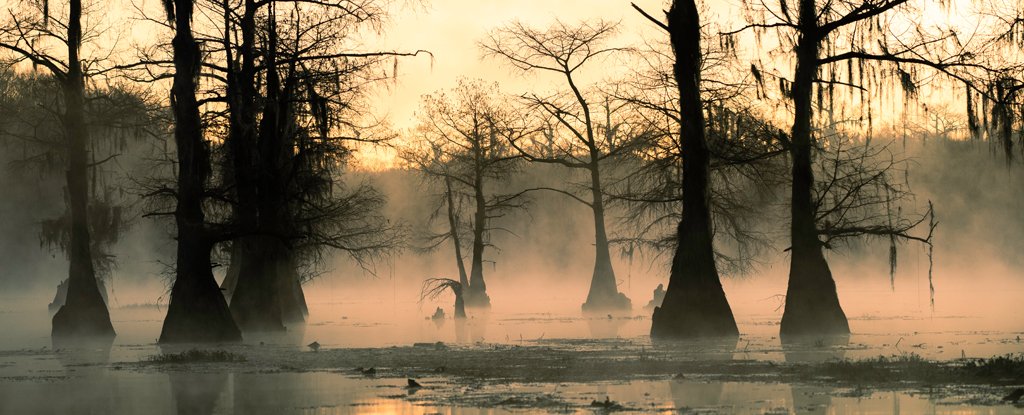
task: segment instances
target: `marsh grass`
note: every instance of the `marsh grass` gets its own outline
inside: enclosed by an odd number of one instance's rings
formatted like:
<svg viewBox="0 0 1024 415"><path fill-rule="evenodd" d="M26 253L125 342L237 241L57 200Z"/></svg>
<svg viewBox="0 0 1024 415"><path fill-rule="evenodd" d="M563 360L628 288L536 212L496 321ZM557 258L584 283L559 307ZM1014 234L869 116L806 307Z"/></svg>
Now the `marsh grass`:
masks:
<svg viewBox="0 0 1024 415"><path fill-rule="evenodd" d="M158 355L151 356L146 359L148 362L162 364L200 363L219 362L245 362L246 358L242 355L224 350L191 349L186 351L178 353L162 353Z"/></svg>
<svg viewBox="0 0 1024 415"><path fill-rule="evenodd" d="M1009 354L1007 355L969 361L960 369L972 378L998 381L1015 382L1019 383L1024 382L1024 354Z"/></svg>
<svg viewBox="0 0 1024 415"><path fill-rule="evenodd" d="M1024 382L1024 354L1012 354L984 359L960 359L946 362L932 361L913 353L859 360L843 360L808 366L803 369L815 372L820 376L848 382L880 384L898 382L952 383L971 383L1004 384Z"/></svg>

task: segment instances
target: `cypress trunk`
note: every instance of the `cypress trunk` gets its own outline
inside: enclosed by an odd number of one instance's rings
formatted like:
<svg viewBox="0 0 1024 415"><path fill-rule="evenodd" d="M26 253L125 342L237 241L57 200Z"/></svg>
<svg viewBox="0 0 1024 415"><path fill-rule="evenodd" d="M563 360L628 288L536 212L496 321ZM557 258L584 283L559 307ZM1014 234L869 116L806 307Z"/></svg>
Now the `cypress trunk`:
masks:
<svg viewBox="0 0 1024 415"><path fill-rule="evenodd" d="M177 249L176 278L172 287L168 310L159 339L159 343L241 341L241 334L231 315L226 302L213 276L210 258L213 242L205 227L205 217L202 207L205 181L210 171L209 153L203 138L199 109L195 94L201 56L198 44L191 31L192 0L174 0L175 37L172 42L175 70L171 95L172 110L175 116L175 138L178 161L176 224L177 228Z"/></svg>
<svg viewBox="0 0 1024 415"><path fill-rule="evenodd" d="M455 298L454 315L455 319L464 319L467 317L465 309L465 301L460 287L460 290L456 292Z"/></svg>
<svg viewBox="0 0 1024 415"><path fill-rule="evenodd" d="M302 281L300 276L297 271L297 265L291 249L286 249L282 251L284 255L278 275L278 291L280 292L279 299L281 306L281 316L283 323L287 325L305 323L309 313L302 287Z"/></svg>
<svg viewBox="0 0 1024 415"><path fill-rule="evenodd" d="M819 37L813 0L802 0L800 6L800 37L796 48L797 58L796 72L792 88L795 113L790 150L792 161L791 230L791 266L784 311L779 332L782 338L804 335L849 334L848 321L839 303L835 283L824 255L816 223L816 209L812 201L812 191L814 184L812 157L813 144L811 135L813 86L818 72Z"/></svg>
<svg viewBox="0 0 1024 415"><path fill-rule="evenodd" d="M450 177L446 176L445 179L448 217L450 228L450 235L453 241L455 257L459 274L459 281L462 287L469 287L469 281L463 260L458 229L459 228L458 217L455 208L452 183Z"/></svg>
<svg viewBox="0 0 1024 415"><path fill-rule="evenodd" d="M662 306L655 308L652 318L651 338L682 338L738 336L738 328L722 287L715 263L710 209L709 170L710 157L706 142L704 113L700 95L701 67L700 26L698 10L693 0L676 0L667 15L671 41L676 58L674 72L679 91L681 114L683 120L681 135L683 167L682 193L683 201L682 219L678 226L678 244L674 253L669 284Z"/></svg>
<svg viewBox="0 0 1024 415"><path fill-rule="evenodd" d="M474 191L475 213L473 227L473 246L470 278L466 298L469 307L490 308L490 300L486 292L486 285L483 274L483 254L486 246L484 238L487 224L486 201L484 194L482 172L479 167L480 163L480 149L479 140L474 140L477 152L476 173L474 183Z"/></svg>
<svg viewBox="0 0 1024 415"><path fill-rule="evenodd" d="M246 332L269 332L285 330L279 298L281 293L278 278L278 272L282 267L281 249L278 239L272 236L260 235L247 238L252 244L245 257L245 263L250 267L247 272L239 275L239 280L230 305L231 312L240 329Z"/></svg>
<svg viewBox="0 0 1024 415"><path fill-rule="evenodd" d="M592 206L595 228L595 266L586 303L582 307L584 312L591 312L600 313L608 311L627 311L631 309L631 300L617 290L617 283L611 261L609 244L605 226L603 198L596 150L591 150L592 165L590 169L592 182Z"/></svg>
<svg viewBox="0 0 1024 415"><path fill-rule="evenodd" d="M66 178L71 224L69 255L69 274L66 301L53 317L51 335L56 340L72 338L113 338L115 334L106 305L100 292L93 267L87 210L88 200L88 166L87 143L89 138L84 113L84 78L79 57L79 49L82 37L81 18L81 0L71 0L67 41L69 56L68 61L69 69L62 85L65 100L64 129L68 145L67 149L68 167Z"/></svg>
<svg viewBox="0 0 1024 415"><path fill-rule="evenodd" d="M269 65L266 71L266 97L256 145L259 163L255 180L257 188L256 203L259 212L258 235L250 237L254 248L244 257L236 291L232 297L231 310L242 331L285 331L284 314L301 322L305 320L301 309L295 308L297 298L294 292L298 278L294 268L288 271L287 266L294 265L285 239L289 233L287 211L287 173L294 146L290 138L293 133L288 127L288 85L283 90L278 70L274 65ZM273 62L276 58L276 29L272 15L268 21L267 62ZM290 306L289 310L284 310L284 306Z"/></svg>
<svg viewBox="0 0 1024 415"><path fill-rule="evenodd" d="M226 2L223 6L225 13L225 52L228 65L226 91L229 116L229 130L226 142L229 149L229 167L234 186L236 201L233 207L233 220L238 228L253 232L259 227L256 143L257 136L256 121L256 105L255 32L255 17L256 5L254 0L246 0L238 26L241 33L241 43L238 47L238 57L242 63L239 69L235 67L229 42L231 38L229 6ZM230 266L222 284L227 298L231 299L237 286L239 278L243 278L249 273L259 269L260 263L257 242L243 235L233 241Z"/></svg>

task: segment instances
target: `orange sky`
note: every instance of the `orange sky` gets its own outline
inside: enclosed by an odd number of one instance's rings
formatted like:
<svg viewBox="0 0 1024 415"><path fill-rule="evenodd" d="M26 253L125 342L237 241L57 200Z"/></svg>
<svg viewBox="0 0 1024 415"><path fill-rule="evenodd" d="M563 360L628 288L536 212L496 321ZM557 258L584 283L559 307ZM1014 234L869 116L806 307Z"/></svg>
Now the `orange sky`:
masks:
<svg viewBox="0 0 1024 415"><path fill-rule="evenodd" d="M630 2L623 0L553 0L485 1L446 0L428 2L426 6L397 7L384 33L369 45L394 50L425 49L434 53L433 68L429 57L406 59L400 63L400 74L396 85L381 93L376 101L381 112L388 114L394 126L408 126L423 94L454 86L458 76L499 81L506 92L522 91L555 84L546 78L525 78L513 72L503 62L493 59L482 59L478 43L490 30L515 20L539 27L546 27L557 18L567 22L598 19L621 22L620 42L624 44L638 44L642 33L650 36L655 33L651 25L630 7ZM663 2L658 0L637 0L637 4L654 13L661 9ZM607 67L593 66L594 70L607 71Z"/></svg>
<svg viewBox="0 0 1024 415"><path fill-rule="evenodd" d="M413 126L421 95L452 87L460 76L500 82L503 92L543 91L559 88L562 80L551 75L535 76L522 76L500 60L482 58L478 43L490 30L516 20L538 27L546 27L557 18L570 23L586 20L602 19L620 23L620 37L614 41L616 45L642 46L644 39L662 38L662 33L630 7L630 0L530 0L508 1L448 0L393 0L390 9L391 16L378 33L366 33L362 41L366 50L385 50L408 51L420 49L428 50L434 55L400 59L397 81L375 91L372 98L373 111L378 118L386 118L390 125L402 132ZM132 3L143 7L154 17L162 17L159 0L92 0L93 13L87 15L86 27L96 24L112 27L121 32L119 46L122 50L131 50L132 43L149 44L155 41L157 31L152 23L138 21ZM743 24L740 14L743 0L703 0L703 20L734 28ZM610 61L585 69L582 78L586 81L597 81L611 77L624 68L621 61ZM633 0L640 6L655 16L662 16L661 9L666 7L666 0ZM956 0L951 3L952 16L966 16L976 0ZM925 7L925 20L938 21L948 13L933 7ZM764 50L747 50L748 57L741 56L740 60L769 59ZM782 64L779 69L783 75L789 76L792 69ZM373 155L363 152L364 158L374 159Z"/></svg>

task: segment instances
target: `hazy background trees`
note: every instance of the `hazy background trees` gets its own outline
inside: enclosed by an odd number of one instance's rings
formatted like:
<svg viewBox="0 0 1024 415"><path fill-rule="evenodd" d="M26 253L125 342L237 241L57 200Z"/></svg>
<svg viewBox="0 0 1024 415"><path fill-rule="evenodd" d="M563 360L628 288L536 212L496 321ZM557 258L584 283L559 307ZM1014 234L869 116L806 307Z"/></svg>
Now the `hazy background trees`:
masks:
<svg viewBox="0 0 1024 415"><path fill-rule="evenodd" d="M969 39L957 28L922 22L917 2L897 0L746 4L746 26L733 24L740 16L711 14L717 25L694 24L702 4L689 2L669 10L687 29L684 38L643 31L645 48L624 47L622 27L568 16L546 27L514 22L490 31L480 46L486 61L527 80L510 96L488 81L468 81L425 98L414 129L394 128L376 117L373 96L397 93L400 57L419 54L366 46L363 42L386 31L387 5L371 0L316 3L263 0L167 1L163 16L147 18L160 27L158 40L102 58L103 34L76 36L74 6L51 15L41 3L21 2L3 27L2 125L11 166L81 171L67 177L67 215L43 222L42 241L66 250L79 271L86 256L95 276L109 272L131 214L121 207L145 195L149 217L175 217L176 258L164 341L237 340L236 324L246 331L277 331L304 321L307 310L302 284L330 271L340 275L376 274L379 263L414 291L424 279L456 272L465 306L489 306L492 282L537 281L537 291L551 290L581 271L578 262L594 259L586 310L629 310L635 257L649 287L653 275L702 269L700 282L719 281L719 275L760 277L779 259L791 261L784 329L787 333L845 332L845 319L826 252L841 247L866 263L885 262L895 285L898 245L907 241L922 242L930 259L936 220L932 187L911 191L916 171L932 175L936 167L919 168L914 153L954 159L940 149L961 148L968 137L1016 162L1022 107L1020 49L1020 5L996 2L982 7L991 31ZM445 249L436 256L398 256L406 227L430 228L422 246ZM357 154L400 147L404 162L368 163ZM151 164L151 181L126 174L125 165ZM644 14L653 31L672 29L658 13ZM701 298L725 298L721 284L706 283ZM408 171L394 171L401 164L428 178L426 187ZM499 258L497 249L514 267L487 267ZM698 254L670 263L665 252ZM692 59L677 60L683 40ZM517 212L530 194L531 211ZM66 131L89 132L72 141ZM126 181L142 189L127 195ZM740 30L720 34L718 24ZM671 316L706 314L674 310ZM153 148L139 151L138 137ZM172 99L155 95L167 87ZM174 130L173 147L164 136Z"/></svg>
<svg viewBox="0 0 1024 415"><path fill-rule="evenodd" d="M611 167L639 141L649 136L644 125L620 125L613 129L610 121L605 121L605 134L601 135L601 121L618 117L619 103L611 103L611 97L595 87L580 83L579 75L585 67L589 70L626 49L607 45L615 30L614 24L601 21L574 25L558 21L547 29L537 29L517 23L495 30L482 44L486 55L534 76L555 76L565 83L556 91L529 91L520 95L526 110L546 129L547 145L538 145L539 141L514 140L512 145L525 159L533 163L546 163L583 171L589 178L577 189L551 189L589 207L593 214L595 237L595 265L586 302L583 306L584 311L630 310L631 301L620 292L611 259L606 207L608 200L606 193Z"/></svg>
<svg viewBox="0 0 1024 415"><path fill-rule="evenodd" d="M449 241L453 246L463 297L467 307L491 307L484 277L485 261L486 250L499 252L500 248L492 243L491 234L495 232L511 232L502 223L518 219L511 214L526 206L526 190L508 191L508 179L521 169L520 155L512 149L511 144L528 135L529 131L523 117L517 114L500 92L497 85L471 80L462 80L453 90L424 97L420 123L402 157L415 169L441 189L437 204L430 218L435 218L443 213L447 221L447 230L426 233L424 247L428 252ZM470 267L467 275L463 254L463 243L469 246Z"/></svg>

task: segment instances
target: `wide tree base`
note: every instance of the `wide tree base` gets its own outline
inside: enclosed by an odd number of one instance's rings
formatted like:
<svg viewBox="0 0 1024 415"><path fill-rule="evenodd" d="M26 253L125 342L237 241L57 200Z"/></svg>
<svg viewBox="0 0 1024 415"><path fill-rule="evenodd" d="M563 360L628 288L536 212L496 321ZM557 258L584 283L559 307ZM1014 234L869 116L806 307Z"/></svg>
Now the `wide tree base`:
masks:
<svg viewBox="0 0 1024 415"><path fill-rule="evenodd" d="M242 338L241 333L228 314L226 319L222 317L206 318L200 315L196 316L188 316L172 317L170 313L166 319L158 342L162 344L179 343L227 343L240 342Z"/></svg>
<svg viewBox="0 0 1024 415"><path fill-rule="evenodd" d="M780 329L780 337L784 342L791 338L795 339L818 336L841 336L850 334L848 321L843 311L837 303L833 305L806 303L791 307L788 304L782 319ZM800 301L800 297L787 298L787 304L791 301Z"/></svg>
<svg viewBox="0 0 1024 415"><path fill-rule="evenodd" d="M849 335L850 331L847 318L839 303L835 285L830 273L825 267L821 274L814 275L814 279L805 278L795 281L791 275L790 287L787 292L785 307L780 327L780 336L783 341L792 338L823 336ZM807 283L809 279L815 283Z"/></svg>
<svg viewBox="0 0 1024 415"><path fill-rule="evenodd" d="M679 301L668 303L668 298L661 307L655 307L652 317L651 337L657 339L737 338L739 333L733 314L725 298L724 293L693 292Z"/></svg>
<svg viewBox="0 0 1024 415"><path fill-rule="evenodd" d="M805 336L823 336L848 335L850 332L847 318L840 305L835 281L820 248L794 250L791 259L791 265L783 315L780 328L780 338L784 341L790 338Z"/></svg>
<svg viewBox="0 0 1024 415"><path fill-rule="evenodd" d="M160 344L177 343L215 343L238 342L242 341L242 335L232 316L224 299L211 277L209 281L211 288L202 290L197 287L183 287L178 290L172 289L172 295L159 340ZM176 284L189 284L179 280Z"/></svg>
<svg viewBox="0 0 1024 415"><path fill-rule="evenodd" d="M590 298L587 302L582 305L582 311L585 313L603 313L628 312L632 310L631 300L624 294L616 291L614 294L605 295L594 298Z"/></svg>
<svg viewBox="0 0 1024 415"><path fill-rule="evenodd" d="M51 334L54 342L67 343L73 343L77 340L90 341L105 341L115 339L116 333L112 325L108 311L103 303L99 301L98 305L89 306L63 305L52 318L52 329Z"/></svg>
<svg viewBox="0 0 1024 415"><path fill-rule="evenodd" d="M309 315L308 307L306 303L302 286L297 273L294 272L292 281L289 285L288 289L284 290L281 295L281 314L282 322L288 327L305 324ZM290 271L294 271L293 267Z"/></svg>

